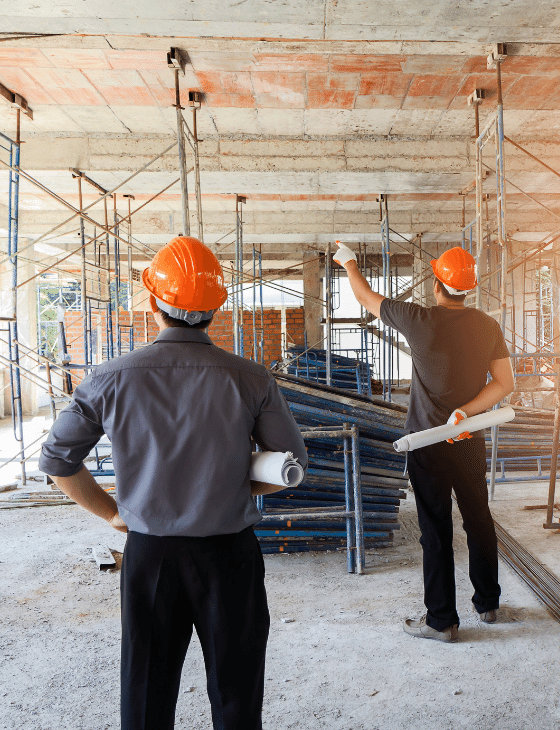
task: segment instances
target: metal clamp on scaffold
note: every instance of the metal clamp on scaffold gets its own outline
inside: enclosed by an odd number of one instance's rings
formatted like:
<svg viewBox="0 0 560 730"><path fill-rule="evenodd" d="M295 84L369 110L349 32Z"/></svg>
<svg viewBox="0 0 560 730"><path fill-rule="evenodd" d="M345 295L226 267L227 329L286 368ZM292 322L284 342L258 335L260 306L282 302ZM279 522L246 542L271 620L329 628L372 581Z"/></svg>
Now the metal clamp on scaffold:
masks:
<svg viewBox="0 0 560 730"><path fill-rule="evenodd" d="M407 452L449 439L453 439L465 431L473 432L508 422L515 418L515 411L510 405L501 408L480 414L461 420L457 425L447 424L407 435L392 443L396 452Z"/></svg>

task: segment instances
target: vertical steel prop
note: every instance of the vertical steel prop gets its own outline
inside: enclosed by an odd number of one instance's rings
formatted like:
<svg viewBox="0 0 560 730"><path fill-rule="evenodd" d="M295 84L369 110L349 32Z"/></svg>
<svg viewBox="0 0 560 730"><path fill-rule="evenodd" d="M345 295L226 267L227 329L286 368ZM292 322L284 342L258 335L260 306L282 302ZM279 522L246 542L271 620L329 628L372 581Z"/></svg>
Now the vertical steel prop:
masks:
<svg viewBox="0 0 560 730"><path fill-rule="evenodd" d="M560 436L560 365L556 364L556 371L555 407L554 428L552 443L551 465L546 522L542 525L546 529L553 527L559 528L560 523L553 523L553 514L555 499L555 494L557 473L558 455Z"/></svg>
<svg viewBox="0 0 560 730"><path fill-rule="evenodd" d="M83 344L85 372L87 372L87 368L90 363L89 353L90 349L89 345L88 318L87 281L85 235L84 219L80 217L81 266L81 306L83 334ZM82 177L78 176L73 176L77 178L78 187L79 205L80 213L83 209Z"/></svg>
<svg viewBox="0 0 560 730"><path fill-rule="evenodd" d="M22 392L20 372L20 356L18 344L17 308L18 262L19 189L20 148L20 109L16 108L17 130L16 139L12 140L4 134L0 135L8 144L9 160L10 168L8 186L8 255L12 270L12 318L8 324L8 352L10 364L10 386L12 423L15 441L20 445L20 456L22 485L26 484L25 450L24 445Z"/></svg>
<svg viewBox="0 0 560 730"><path fill-rule="evenodd" d="M253 244L252 251L252 263L253 285L252 289L253 293L252 321L253 331L253 340L252 351L253 355L252 359L258 362L257 343L256 312L256 288L257 284L256 273L256 265L257 261L255 244Z"/></svg>
<svg viewBox="0 0 560 730"><path fill-rule="evenodd" d="M392 299L391 261L390 255L389 220L387 199L387 195L380 195L379 199L380 207L381 234L382 242L383 286L383 295ZM383 385L383 399L391 402L392 398L391 393L391 387L393 371L392 354L392 328L383 325L383 371L382 375Z"/></svg>
<svg viewBox="0 0 560 730"><path fill-rule="evenodd" d="M197 109L196 102L193 100L192 105L193 125L191 145L192 147L194 162L195 184L195 191L197 210L198 233L198 237L201 242L203 242L203 221L201 195L200 173L198 141L197 124Z"/></svg>
<svg viewBox="0 0 560 730"><path fill-rule="evenodd" d="M190 236L190 219L188 195L186 155L182 111L183 107L181 106L179 76L180 71L177 67L174 71L175 77L175 100L178 150L182 208L181 207L182 219L183 235Z"/></svg>
<svg viewBox="0 0 560 730"><path fill-rule="evenodd" d="M326 304L326 384L332 386L332 320L333 308L332 285L332 270L331 247L331 243L329 242L326 249L325 266L325 282Z"/></svg>
<svg viewBox="0 0 560 730"><path fill-rule="evenodd" d="M264 309L263 290L262 267L262 250L259 246L258 263L259 288L260 306L260 363L264 365Z"/></svg>
<svg viewBox="0 0 560 730"><path fill-rule="evenodd" d="M243 242L243 229L242 206L246 202L246 198L236 195L236 234L235 257L235 264L233 276L233 305L232 318L234 341L234 353L244 358L244 315L243 282L243 263L244 259Z"/></svg>
<svg viewBox="0 0 560 730"><path fill-rule="evenodd" d="M128 198L128 234L127 261L128 291L129 321L129 351L134 351L134 304L135 300L134 283L134 274L132 258L132 221L131 200L135 200L134 195L126 194L122 197Z"/></svg>
<svg viewBox="0 0 560 730"><path fill-rule="evenodd" d="M347 553L347 569L349 573L354 573L356 568L356 526L355 515L349 514L354 511L353 488L350 487L352 480L352 466L351 462L352 446L353 446L349 437L346 434L343 439L344 466L345 484L345 509L347 514L346 519ZM344 431L350 431L350 423L344 423Z"/></svg>
<svg viewBox="0 0 560 730"><path fill-rule="evenodd" d="M107 358L111 360L114 356L114 342L112 316L112 300L110 288L111 277L110 256L110 243L109 234L107 230L106 237L106 265L108 289L107 295L106 322L107 352ZM105 196L104 201L105 225L107 229L109 228L107 199Z"/></svg>
<svg viewBox="0 0 560 730"><path fill-rule="evenodd" d="M120 247L118 221L117 206L117 194L113 194L113 212L114 250L115 268L114 272L115 276L114 280L115 290L115 323L116 345L117 355L121 356L122 345L120 319L120 299L121 281L120 258Z"/></svg>
<svg viewBox="0 0 560 730"><path fill-rule="evenodd" d="M365 554L363 524L363 511L361 481L361 472L359 442L359 427L354 424L351 428L353 478L353 494L355 521L356 545L356 572L363 575L365 562Z"/></svg>
<svg viewBox="0 0 560 730"><path fill-rule="evenodd" d="M501 75L501 60L496 57L497 89L497 110L493 130L495 145L496 169L496 207L498 235L498 242L501 252L500 291L500 321L502 332L506 333L507 301L507 236L505 210L506 206L505 193L505 172L503 148L504 137L503 120L503 105ZM499 433L499 426L493 426L492 431L492 451L489 498L493 502L495 492L497 457ZM482 251L482 209L479 216L481 237L478 241L477 252ZM481 305L480 284L477 288L477 307ZM482 205L482 182L477 187L477 194L480 194ZM494 409L498 408L502 403L494 405Z"/></svg>

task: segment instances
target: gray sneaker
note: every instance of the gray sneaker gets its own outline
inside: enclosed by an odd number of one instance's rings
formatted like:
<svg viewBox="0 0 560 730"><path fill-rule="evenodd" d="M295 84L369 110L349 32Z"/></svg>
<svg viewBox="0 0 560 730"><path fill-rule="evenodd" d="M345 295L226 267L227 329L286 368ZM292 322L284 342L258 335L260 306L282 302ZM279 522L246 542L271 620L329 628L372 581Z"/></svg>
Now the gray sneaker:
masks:
<svg viewBox="0 0 560 730"><path fill-rule="evenodd" d="M493 609L479 614L480 620L485 623L491 624L496 622L497 618L497 610Z"/></svg>
<svg viewBox="0 0 560 730"><path fill-rule="evenodd" d="M458 625L453 625L447 628L442 631L438 631L427 625L426 620L426 614L419 619L408 619L403 623L403 628L406 633L419 638L432 639L442 641L448 643L453 643L458 641Z"/></svg>

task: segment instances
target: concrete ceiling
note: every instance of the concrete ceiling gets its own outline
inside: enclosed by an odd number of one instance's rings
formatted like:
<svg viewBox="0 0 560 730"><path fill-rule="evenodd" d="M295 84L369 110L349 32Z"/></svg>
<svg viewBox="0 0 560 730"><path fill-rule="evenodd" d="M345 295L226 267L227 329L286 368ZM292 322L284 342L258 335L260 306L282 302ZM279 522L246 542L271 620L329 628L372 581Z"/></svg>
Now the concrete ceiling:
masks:
<svg viewBox="0 0 560 730"><path fill-rule="evenodd" d="M264 258L280 266L299 261L304 250L321 250L333 238L380 247L378 194L388 194L391 227L406 239L422 232L424 240L446 245L460 240L464 191L474 181L474 112L466 100L476 87L486 90L480 116L481 126L496 107L496 72L487 68L486 58L497 42L508 44L502 74L506 134L556 170L560 170L560 16L553 3L507 2L371 2L352 0L264 2L115 3L51 2L18 2L0 2L0 83L24 97L33 111L33 122L22 116L22 169L76 206L77 185L68 168L78 168L106 189L114 187L174 141L174 73L167 67L166 52L175 45L189 58L185 76L180 80L186 107L188 89L203 91L203 103L198 115L205 238L225 258L231 257L236 193L247 197L244 213L244 241L262 246ZM525 247L560 225L560 178L506 142L508 232ZM134 216L134 238L156 248L181 229L180 190L176 184ZM29 182L22 181L20 235L33 238L69 217L66 209ZM177 155L174 149L118 192L134 194L133 210L178 178ZM7 104L0 106L0 131L13 136L16 116ZM62 228L52 240L63 246L76 241L76 222ZM465 221L473 219L475 202L472 191L465 201ZM394 233L395 253L411 249L403 238ZM495 205L495 182L487 179L490 211ZM99 193L84 185L84 205L94 201ZM124 215L129 201L117 195L117 210ZM7 191L7 173L0 169L0 190ZM95 206L91 216L102 221L102 206ZM488 149L484 161L493 166L493 149ZM0 205L0 229L6 228Z"/></svg>

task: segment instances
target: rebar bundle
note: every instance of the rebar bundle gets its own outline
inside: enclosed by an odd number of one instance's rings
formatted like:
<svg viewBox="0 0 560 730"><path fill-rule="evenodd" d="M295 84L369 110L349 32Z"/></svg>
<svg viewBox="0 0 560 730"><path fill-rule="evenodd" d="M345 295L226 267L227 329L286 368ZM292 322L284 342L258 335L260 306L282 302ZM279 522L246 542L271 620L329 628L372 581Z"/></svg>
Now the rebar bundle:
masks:
<svg viewBox="0 0 560 730"><path fill-rule="evenodd" d="M556 620L560 622L560 582L557 577L548 570L504 529L496 522L494 522L498 541L498 549L499 555L528 586L537 597L546 607Z"/></svg>

